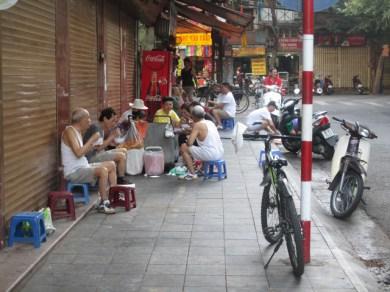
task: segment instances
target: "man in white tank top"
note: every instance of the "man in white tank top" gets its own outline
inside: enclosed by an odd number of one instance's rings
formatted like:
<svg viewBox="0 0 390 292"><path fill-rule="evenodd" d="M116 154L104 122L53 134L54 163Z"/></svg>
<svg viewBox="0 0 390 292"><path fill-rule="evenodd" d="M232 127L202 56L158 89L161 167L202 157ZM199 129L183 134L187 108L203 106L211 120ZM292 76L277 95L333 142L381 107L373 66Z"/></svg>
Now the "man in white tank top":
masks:
<svg viewBox="0 0 390 292"><path fill-rule="evenodd" d="M192 117L194 121L194 125L191 133L186 143L182 144L180 149L185 163L186 163L189 172L185 179L190 180L197 178L193 164L193 158L197 160L205 161L218 160L223 158L224 150L217 128L213 122L204 119L205 113L204 108L198 105L192 109ZM199 146L194 146L195 139Z"/></svg>
<svg viewBox="0 0 390 292"><path fill-rule="evenodd" d="M62 161L64 168L64 177L69 181L76 183L88 183L95 184L98 180L99 191L101 198L98 208L99 211L108 214L115 213L115 209L112 208L108 199L108 187L111 186L116 185L117 181L116 172L116 167L115 162L109 161L98 163L93 163L89 164L85 155L94 148L96 143L100 139L100 135L97 131L84 145L83 142L82 135L89 127L91 122L89 112L82 108L80 108L73 111L71 125L66 128L62 134L61 145L61 151Z"/></svg>

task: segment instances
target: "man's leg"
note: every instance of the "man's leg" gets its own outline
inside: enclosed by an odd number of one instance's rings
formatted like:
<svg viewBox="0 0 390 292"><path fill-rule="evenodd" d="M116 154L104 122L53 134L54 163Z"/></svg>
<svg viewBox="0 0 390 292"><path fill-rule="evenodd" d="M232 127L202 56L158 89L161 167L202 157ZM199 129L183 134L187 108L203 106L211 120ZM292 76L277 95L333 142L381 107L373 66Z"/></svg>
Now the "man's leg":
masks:
<svg viewBox="0 0 390 292"><path fill-rule="evenodd" d="M216 124L217 126L221 126L222 125L220 111L222 110L217 109L213 109L212 112L213 117L215 118Z"/></svg>
<svg viewBox="0 0 390 292"><path fill-rule="evenodd" d="M188 169L191 174L195 174L195 169L194 169L192 157L191 157L188 145L186 144L182 144L180 148L182 155L184 161Z"/></svg>
<svg viewBox="0 0 390 292"><path fill-rule="evenodd" d="M105 161L107 162L102 162L101 165L102 165L107 169L108 175L108 180L109 186L113 186L117 185L117 175L116 166L115 162L111 161Z"/></svg>
<svg viewBox="0 0 390 292"><path fill-rule="evenodd" d="M108 172L107 168L102 165L100 166L95 168L94 171L95 176L98 178L98 182L99 192L101 197L103 201L108 199L107 189L108 177Z"/></svg>

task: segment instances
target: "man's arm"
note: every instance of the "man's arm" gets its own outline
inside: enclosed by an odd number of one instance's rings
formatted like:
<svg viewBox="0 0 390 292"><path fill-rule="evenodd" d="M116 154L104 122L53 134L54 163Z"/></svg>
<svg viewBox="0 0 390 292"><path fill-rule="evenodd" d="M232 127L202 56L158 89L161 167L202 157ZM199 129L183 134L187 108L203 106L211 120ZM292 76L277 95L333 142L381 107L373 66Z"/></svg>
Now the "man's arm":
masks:
<svg viewBox="0 0 390 292"><path fill-rule="evenodd" d="M81 148L76 135L77 134L73 132L76 131L71 129L72 128L67 128L64 133L64 142L71 148L75 155L79 158L85 156L85 154L92 150L93 146L93 145L100 137L100 136L99 132L97 132L91 136L87 142Z"/></svg>
<svg viewBox="0 0 390 292"><path fill-rule="evenodd" d="M192 146L195 141L195 140L199 134L199 125L200 124L196 123L193 128L191 133L187 141L187 145L190 146Z"/></svg>
<svg viewBox="0 0 390 292"><path fill-rule="evenodd" d="M274 133L278 133L278 131L275 126L272 119L270 119L268 120L269 126L273 132Z"/></svg>

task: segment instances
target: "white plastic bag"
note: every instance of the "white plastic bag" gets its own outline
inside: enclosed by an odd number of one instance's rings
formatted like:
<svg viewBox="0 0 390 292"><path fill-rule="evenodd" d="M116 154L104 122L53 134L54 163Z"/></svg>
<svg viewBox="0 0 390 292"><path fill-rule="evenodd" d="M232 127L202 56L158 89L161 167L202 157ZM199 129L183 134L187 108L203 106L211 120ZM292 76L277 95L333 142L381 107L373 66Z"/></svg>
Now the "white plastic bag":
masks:
<svg viewBox="0 0 390 292"><path fill-rule="evenodd" d="M47 207L39 210L39 212L43 212L44 222L46 233L48 235L50 235L55 232L56 229L53 224L51 215L51 211L49 207Z"/></svg>
<svg viewBox="0 0 390 292"><path fill-rule="evenodd" d="M247 128L247 126L239 122L238 121L235 125L234 130L233 128L232 142L235 149L236 154L241 147L242 149L243 143L243 135Z"/></svg>
<svg viewBox="0 0 390 292"><path fill-rule="evenodd" d="M126 173L130 175L137 175L142 173L144 165L144 149L131 149L127 151L127 152Z"/></svg>

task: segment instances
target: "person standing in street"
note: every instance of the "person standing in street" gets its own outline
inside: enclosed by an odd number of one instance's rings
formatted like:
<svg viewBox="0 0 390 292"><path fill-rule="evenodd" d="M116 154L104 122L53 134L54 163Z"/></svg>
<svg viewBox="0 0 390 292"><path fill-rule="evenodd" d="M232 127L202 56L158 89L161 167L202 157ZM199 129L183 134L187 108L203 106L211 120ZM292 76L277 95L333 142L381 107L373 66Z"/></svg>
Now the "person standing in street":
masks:
<svg viewBox="0 0 390 292"><path fill-rule="evenodd" d="M186 94L186 96L184 102L193 102L192 98L196 87L197 87L197 80L196 75L192 67L192 65L191 61L187 56L184 60L184 67L181 71L181 83L182 87Z"/></svg>

